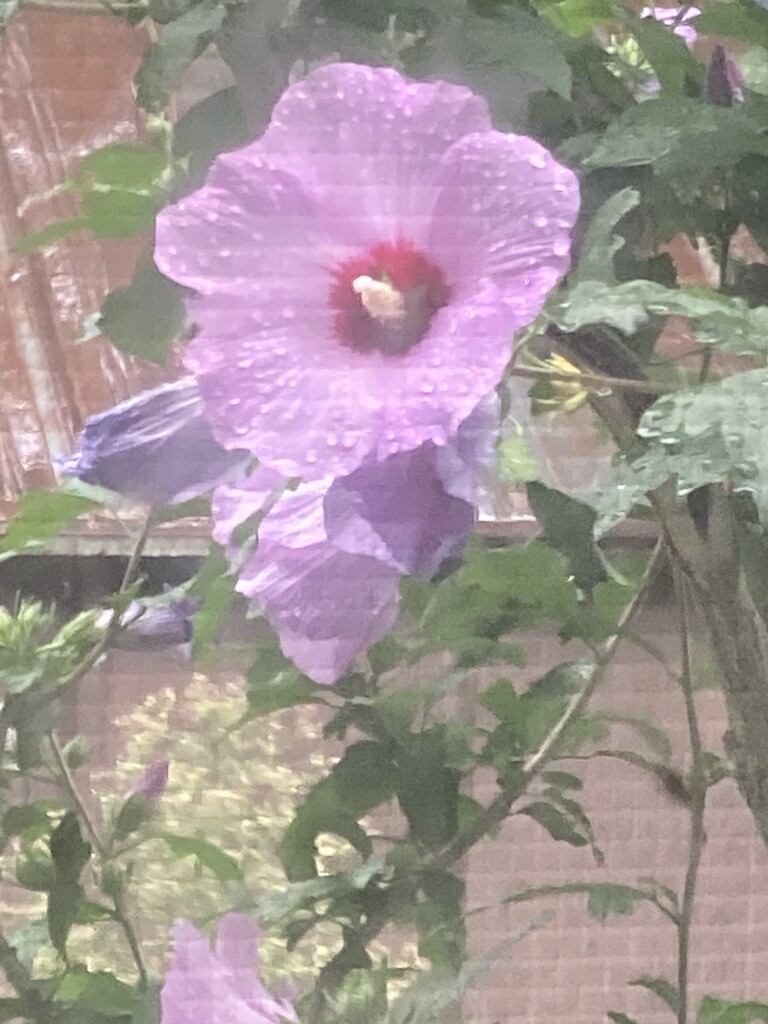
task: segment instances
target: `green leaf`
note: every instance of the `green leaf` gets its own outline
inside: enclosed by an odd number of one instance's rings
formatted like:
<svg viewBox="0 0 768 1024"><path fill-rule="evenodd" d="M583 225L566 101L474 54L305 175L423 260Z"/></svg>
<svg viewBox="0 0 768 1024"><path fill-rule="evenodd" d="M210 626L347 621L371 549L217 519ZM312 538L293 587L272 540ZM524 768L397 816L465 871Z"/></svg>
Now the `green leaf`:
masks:
<svg viewBox="0 0 768 1024"><path fill-rule="evenodd" d="M607 1017L615 1024L639 1024L636 1020L623 1013L614 1011L607 1011Z"/></svg>
<svg viewBox="0 0 768 1024"><path fill-rule="evenodd" d="M711 996L704 996L700 1002L697 1017L697 1024L753 1024L757 1021L768 1023L768 1004L752 1001L731 1001Z"/></svg>
<svg viewBox="0 0 768 1024"><path fill-rule="evenodd" d="M630 985L641 987L646 989L654 994L666 1004L673 1013L677 1013L679 1005L679 992L675 985L663 978L657 978L646 976L642 976L629 982Z"/></svg>
<svg viewBox="0 0 768 1024"><path fill-rule="evenodd" d="M633 334L653 316L679 315L690 318L697 326L697 340L703 344L711 344L723 351L736 355L756 355L764 357L768 351L768 309L761 308L750 309L744 300L701 289L689 288L670 289L651 280L637 279L612 287L600 281L582 281L567 292L561 301L552 304L549 312L555 322L564 330L572 332L591 324L602 323L612 326L628 335Z"/></svg>
<svg viewBox="0 0 768 1024"><path fill-rule="evenodd" d="M579 790L583 789L584 784L581 778L571 773L558 770L550 770L542 773L542 780L553 786L563 789Z"/></svg>
<svg viewBox="0 0 768 1024"><path fill-rule="evenodd" d="M58 221L47 225L41 229L23 236L14 246L14 251L22 255L28 254L44 247L49 246L72 233L79 230L87 229L89 225L87 218L81 216Z"/></svg>
<svg viewBox="0 0 768 1024"><path fill-rule="evenodd" d="M439 849L454 837L458 829L458 798L461 773L447 763L447 751L445 729L438 725L425 732L411 736L408 743L398 754L398 769L396 787L396 796L409 825L409 838L427 849Z"/></svg>
<svg viewBox="0 0 768 1024"><path fill-rule="evenodd" d="M619 464L612 489L597 496L595 501L600 517L596 528L604 529L616 522L635 504L647 504L647 493L676 477L678 494L685 495L705 484L728 480L733 490L751 494L763 524L768 523L768 468L764 438L764 425L768 418L768 369L744 372L704 386L685 390L659 399L643 416L638 432L649 444L637 459Z"/></svg>
<svg viewBox="0 0 768 1024"><path fill-rule="evenodd" d="M583 36L604 25L615 22L615 6L612 0L561 0L561 2L542 5L542 14L556 26L568 34L575 37Z"/></svg>
<svg viewBox="0 0 768 1024"><path fill-rule="evenodd" d="M673 752L672 742L669 737L663 730L647 719L631 716L626 716L610 712L601 712L602 716L609 722L626 726L633 730L665 763L671 760Z"/></svg>
<svg viewBox="0 0 768 1024"><path fill-rule="evenodd" d="M248 720L301 704L321 703L318 686L305 676L286 666L284 656L280 655L280 660L276 658L274 663L268 660L269 652L265 652L264 657L258 656L248 675L246 695L248 703Z"/></svg>
<svg viewBox="0 0 768 1024"><path fill-rule="evenodd" d="M644 55L653 68L664 95L685 96L687 88L700 88L703 80L703 70L683 39L670 30L668 26L651 16L641 18L633 17L627 12L622 12L622 20L629 28L635 37Z"/></svg>
<svg viewBox="0 0 768 1024"><path fill-rule="evenodd" d="M522 724L524 720L524 705L514 686L511 681L505 678L499 678L482 692L479 697L480 704L493 714L499 721Z"/></svg>
<svg viewBox="0 0 768 1024"><path fill-rule="evenodd" d="M170 93L178 84L183 73L192 61L200 55L224 20L226 6L218 0L204 0L162 28L159 39L152 43L146 52L135 78L138 104L147 111L158 113L167 105Z"/></svg>
<svg viewBox="0 0 768 1024"><path fill-rule="evenodd" d="M687 188L694 187L707 179L714 171L735 166L740 159L749 154L768 154L768 140L744 110L723 108L678 96L651 99L629 108L610 124L595 146L582 162L586 168L651 166L657 174L667 177L683 177Z"/></svg>
<svg viewBox="0 0 768 1024"><path fill-rule="evenodd" d="M145 258L138 261L131 284L110 293L103 302L96 323L97 330L107 337L119 350L161 364L166 362L173 344L183 330L186 320L183 288L160 273L151 259Z"/></svg>
<svg viewBox="0 0 768 1024"><path fill-rule="evenodd" d="M475 68L483 66L502 67L514 74L533 79L565 99L570 99L572 86L571 68L560 46L557 34L547 30L546 23L518 9L507 7L498 9L489 17L464 16L464 60L469 67Z"/></svg>
<svg viewBox="0 0 768 1024"><path fill-rule="evenodd" d="M238 147L248 141L248 126L235 87L231 87L214 93L192 107L174 125L173 150L175 157L186 161L188 185L194 187L203 183L207 171L215 156Z"/></svg>
<svg viewBox="0 0 768 1024"><path fill-rule="evenodd" d="M464 883L447 871L430 871L423 874L421 880L423 890L427 899L413 906L411 914L419 935L418 949L419 955L430 959L433 965L457 973L466 958L466 924L462 911Z"/></svg>
<svg viewBox="0 0 768 1024"><path fill-rule="evenodd" d="M41 801L30 804L11 807L5 812L2 821L2 834L6 836L17 836L23 833L31 831L38 835L46 834L51 824L48 814L50 807L48 801Z"/></svg>
<svg viewBox="0 0 768 1024"><path fill-rule="evenodd" d="M113 189L102 191L88 191L81 196L81 205L86 227L98 238L124 238L137 236L149 231L153 225L158 206L157 196Z"/></svg>
<svg viewBox="0 0 768 1024"><path fill-rule="evenodd" d="M484 960L476 960L465 963L455 975L446 974L445 968L421 973L416 982L398 996L390 1010L386 1024L443 1024L449 1009L463 998L469 989L478 985L490 974L494 961L489 958Z"/></svg>
<svg viewBox="0 0 768 1024"><path fill-rule="evenodd" d="M81 1009L97 1011L107 1017L119 1017L133 1014L136 1002L136 990L106 971L93 972L78 968L65 974L58 986L54 995L54 1001L66 1004L74 1004Z"/></svg>
<svg viewBox="0 0 768 1024"><path fill-rule="evenodd" d="M568 558L572 577L580 588L589 590L606 578L606 573L594 541L594 525L598 514L589 505L538 482L528 482L527 489L528 501L534 515L543 529L546 538L554 547Z"/></svg>
<svg viewBox="0 0 768 1024"><path fill-rule="evenodd" d="M57 875L60 880L70 882L78 881L91 856L91 845L83 840L78 819L74 812L67 812L52 833L50 840L50 850L52 859L56 868Z"/></svg>
<svg viewBox="0 0 768 1024"><path fill-rule="evenodd" d="M193 581L189 592L191 597L201 597L202 603L195 617L192 655L197 660L215 640L220 628L234 601L236 577L230 573L230 567L224 548L217 544L212 544L206 557Z"/></svg>
<svg viewBox="0 0 768 1024"><path fill-rule="evenodd" d="M138 993L136 1004L131 1020L131 1024L161 1024L162 1010L160 996L160 989L158 985L152 984L146 991Z"/></svg>
<svg viewBox="0 0 768 1024"><path fill-rule="evenodd" d="M5 1022L23 1020L26 1004L20 999L14 998L0 998L0 1021ZM0 19L2 16L3 7L0 6ZM4 26L0 20L0 30Z"/></svg>
<svg viewBox="0 0 768 1024"><path fill-rule="evenodd" d="M631 915L639 902L649 899L648 893L630 886L610 883L598 883L592 885L587 902L587 909L590 916L599 921L604 921L611 916L618 915L624 916Z"/></svg>
<svg viewBox="0 0 768 1024"><path fill-rule="evenodd" d="M576 828L571 818L552 804L544 801L536 801L517 812L528 816L537 822L556 840L565 842L575 847L581 847L589 845L589 837L585 836L582 830Z"/></svg>
<svg viewBox="0 0 768 1024"><path fill-rule="evenodd" d="M36 547L42 547L68 527L81 515L97 507L94 501L58 490L33 490L22 493L18 501L18 512L9 524L0 544L0 558Z"/></svg>
<svg viewBox="0 0 768 1024"><path fill-rule="evenodd" d="M60 954L64 955L68 935L77 918L84 895L80 877L91 856L91 846L83 840L77 816L72 812L67 812L50 837L50 851L55 870L55 879L48 892L46 915L51 943Z"/></svg>
<svg viewBox="0 0 768 1024"><path fill-rule="evenodd" d="M315 839L322 832L334 833L346 839L367 859L372 854L372 842L357 822L373 809L391 798L394 792L396 780L395 768L390 751L381 744L366 740L348 747L329 775L313 787L297 810L279 845L279 854L287 876L292 881L301 881L316 876Z"/></svg>
<svg viewBox="0 0 768 1024"><path fill-rule="evenodd" d="M735 39L768 49L768 13L757 4L725 3L708 6L691 23L698 32L728 38Z"/></svg>
<svg viewBox="0 0 768 1024"><path fill-rule="evenodd" d="M75 178L76 182L88 185L95 183L113 189L133 192L152 191L158 187L167 171L167 159L162 150L136 143L115 142L90 152L79 162Z"/></svg>
<svg viewBox="0 0 768 1024"><path fill-rule="evenodd" d="M199 837L187 837L164 833L160 833L156 836L163 841L173 856L177 859L182 859L188 857L194 857L201 866L208 869L220 882L242 881L242 873L237 861L229 854L211 842Z"/></svg>
<svg viewBox="0 0 768 1024"><path fill-rule="evenodd" d="M595 280L614 285L616 281L613 264L613 256L624 247L626 240L616 232L616 227L640 202L640 194L635 188L624 188L607 199L599 208L588 225L581 248L577 265L568 278L572 285L580 281Z"/></svg>

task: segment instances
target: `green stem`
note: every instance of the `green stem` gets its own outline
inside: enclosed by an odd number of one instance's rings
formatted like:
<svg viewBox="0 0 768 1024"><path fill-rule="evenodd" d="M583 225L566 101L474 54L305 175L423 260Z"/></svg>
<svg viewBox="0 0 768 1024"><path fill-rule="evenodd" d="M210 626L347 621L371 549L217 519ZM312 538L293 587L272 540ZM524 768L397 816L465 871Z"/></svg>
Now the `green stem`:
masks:
<svg viewBox="0 0 768 1024"><path fill-rule="evenodd" d="M572 372L551 370L518 365L515 365L508 370L508 375L539 380L580 384L589 389L612 390L628 390L641 393L661 395L670 393L671 389L667 386L650 381L605 376L598 374L583 372L576 369Z"/></svg>
<svg viewBox="0 0 768 1024"><path fill-rule="evenodd" d="M678 1024L688 1024L689 1008L689 985L690 941L697 881L703 849L706 840L704 821L708 780L703 765L703 748L696 710L692 680L690 653L690 612L687 582L678 569L675 573L675 583L680 611L681 647L681 666L680 681L685 705L692 764L688 788L690 795L690 828L687 863L678 926L678 974L677 979L679 999L677 1019Z"/></svg>

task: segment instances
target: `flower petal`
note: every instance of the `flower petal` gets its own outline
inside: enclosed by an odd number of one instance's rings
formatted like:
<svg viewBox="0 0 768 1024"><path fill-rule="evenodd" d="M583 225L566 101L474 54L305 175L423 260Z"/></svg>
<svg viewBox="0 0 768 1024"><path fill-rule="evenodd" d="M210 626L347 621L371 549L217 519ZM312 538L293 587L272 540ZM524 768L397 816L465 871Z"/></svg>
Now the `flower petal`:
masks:
<svg viewBox="0 0 768 1024"><path fill-rule="evenodd" d="M352 64L332 64L320 68L287 89L275 107L269 129L255 146L271 165L283 169L300 178L326 211L327 221L337 221L349 241L369 243L406 237L417 243L423 239L434 194L432 181L438 160L451 144L468 133L492 128L486 101L465 88L443 82L411 83L391 68L374 68Z"/></svg>
<svg viewBox="0 0 768 1024"><path fill-rule="evenodd" d="M261 930L255 919L247 915L229 912L219 923L216 944L216 955L221 965L227 969L233 986L250 1006L261 1014L265 1024L278 1024L282 1021L297 1021L296 1011L286 1000L275 1000L262 983L258 971L260 960Z"/></svg>
<svg viewBox="0 0 768 1024"><path fill-rule="evenodd" d="M223 484L216 488L212 497L213 539L224 546L229 545L232 540L232 535L236 528L266 507L272 496L285 481L281 475L270 469L259 466L252 473L241 472L229 482Z"/></svg>
<svg viewBox="0 0 768 1024"><path fill-rule="evenodd" d="M442 161L439 177L440 190L434 209L428 250L442 268L458 303L473 303L477 290L477 282L489 280L496 284L511 316L510 329L527 325L537 316L547 295L570 265L571 233L579 210L579 186L574 173L557 162L549 152L532 139L493 132L466 136L449 150Z"/></svg>
<svg viewBox="0 0 768 1024"><path fill-rule="evenodd" d="M438 448L430 442L415 450L392 456L384 462L365 465L347 477L337 479L331 486L324 501L326 528L329 539L339 548L353 554L369 555L403 572L422 577L431 577L445 560L460 555L473 530L475 519L474 505L447 492L438 471Z"/></svg>
<svg viewBox="0 0 768 1024"><path fill-rule="evenodd" d="M113 490L127 497L158 505L185 501L208 491L249 457L242 451L224 451L215 441L203 412L203 404L194 378L188 377L142 393L88 420L81 436L81 451L63 461L59 468L66 475L73 475L86 482Z"/></svg>
<svg viewBox="0 0 768 1024"><path fill-rule="evenodd" d="M342 675L355 657L388 632L396 620L399 600L397 571L372 559L341 551L327 540L324 529L322 503L327 485L322 483L303 487L282 497L266 517L260 531L258 548L245 564L238 583L238 590L261 605L267 618L279 635L282 649L303 671L318 683L331 685Z"/></svg>

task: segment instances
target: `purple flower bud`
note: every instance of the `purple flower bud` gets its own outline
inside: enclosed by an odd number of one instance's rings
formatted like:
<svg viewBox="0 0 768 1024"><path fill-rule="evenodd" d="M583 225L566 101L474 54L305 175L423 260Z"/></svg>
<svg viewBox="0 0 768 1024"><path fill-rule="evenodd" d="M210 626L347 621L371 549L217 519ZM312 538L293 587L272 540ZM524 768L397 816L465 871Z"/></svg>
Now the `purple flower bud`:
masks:
<svg viewBox="0 0 768 1024"><path fill-rule="evenodd" d="M166 790L169 774L169 762L165 760L158 760L150 763L136 786L131 792L130 796L141 795L155 807Z"/></svg>
<svg viewBox="0 0 768 1024"><path fill-rule="evenodd" d="M167 786L169 770L169 761L152 761L147 767L142 777L134 788L130 791L120 807L114 820L114 838L120 840L137 831L151 818Z"/></svg>
<svg viewBox="0 0 768 1024"><path fill-rule="evenodd" d="M117 632L112 642L112 647L125 650L157 651L190 643L193 637L194 625L194 617L201 604L199 599L184 598L165 605L144 605L140 602L134 602L128 606L123 617L124 627Z"/></svg>
<svg viewBox="0 0 768 1024"><path fill-rule="evenodd" d="M743 77L733 60L729 58L723 45L719 44L714 47L711 57L707 75L706 92L707 99L713 104L723 107L731 107L734 102L743 102Z"/></svg>
<svg viewBox="0 0 768 1024"><path fill-rule="evenodd" d="M80 440L80 451L59 462L59 469L65 475L74 476L87 483L108 488L126 497L158 505L185 501L205 493L248 459L243 452L225 450L217 443L203 414L203 404L194 379L187 377L141 393L109 410L88 419Z"/></svg>

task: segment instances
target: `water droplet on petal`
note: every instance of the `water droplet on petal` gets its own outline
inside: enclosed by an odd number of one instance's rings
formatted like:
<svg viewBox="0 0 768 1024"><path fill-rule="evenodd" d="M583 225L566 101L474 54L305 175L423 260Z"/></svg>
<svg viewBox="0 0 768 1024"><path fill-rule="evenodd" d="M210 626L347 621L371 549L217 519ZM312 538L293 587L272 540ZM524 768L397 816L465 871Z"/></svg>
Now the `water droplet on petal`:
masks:
<svg viewBox="0 0 768 1024"><path fill-rule="evenodd" d="M313 464L317 462L317 453L311 450L307 450L305 457L307 464Z"/></svg>
<svg viewBox="0 0 768 1024"><path fill-rule="evenodd" d="M422 393L427 394L433 393L435 389L433 382L425 381L421 386Z"/></svg>
<svg viewBox="0 0 768 1024"><path fill-rule="evenodd" d="M546 216L538 215L533 218L533 223L535 227L540 228L545 228L548 224L548 220Z"/></svg>
<svg viewBox="0 0 768 1024"><path fill-rule="evenodd" d="M357 440L357 435L351 432L347 432L342 435L341 442L343 448L350 450L356 446Z"/></svg>
<svg viewBox="0 0 768 1024"><path fill-rule="evenodd" d="M528 161L531 166L538 169L544 169L547 165L548 161L546 155L540 152L530 154Z"/></svg>
<svg viewBox="0 0 768 1024"><path fill-rule="evenodd" d="M325 441L326 445L330 448L336 447L338 444L338 437L334 434L331 433L326 436Z"/></svg>

